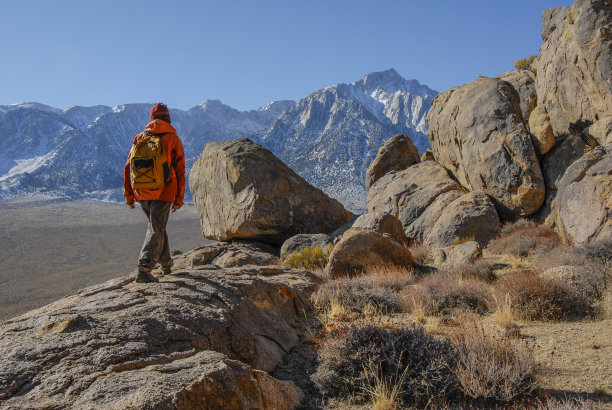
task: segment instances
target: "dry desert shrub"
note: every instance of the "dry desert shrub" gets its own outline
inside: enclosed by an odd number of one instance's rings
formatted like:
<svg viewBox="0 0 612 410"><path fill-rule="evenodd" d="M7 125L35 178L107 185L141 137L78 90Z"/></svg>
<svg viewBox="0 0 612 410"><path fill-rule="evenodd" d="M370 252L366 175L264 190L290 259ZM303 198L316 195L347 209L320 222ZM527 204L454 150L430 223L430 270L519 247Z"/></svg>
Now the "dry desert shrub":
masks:
<svg viewBox="0 0 612 410"><path fill-rule="evenodd" d="M474 320L467 319L460 322L460 326L451 330L448 335L457 349L456 363L453 371L459 383L461 391L469 398L483 401L493 400L499 402L509 402L518 397L529 394L537 387L534 378L534 373L536 366L532 350L524 344L512 342L509 338L498 335L485 329Z"/></svg>
<svg viewBox="0 0 612 410"><path fill-rule="evenodd" d="M494 261L483 259L479 259L473 262L456 264L444 269L451 274L466 279L475 279L489 283L493 282L496 278L495 269L498 265Z"/></svg>
<svg viewBox="0 0 612 410"><path fill-rule="evenodd" d="M531 70L535 75L536 73L536 69L533 64L537 56L535 55L531 55L531 56L521 59L514 61L514 65L517 70Z"/></svg>
<svg viewBox="0 0 612 410"><path fill-rule="evenodd" d="M372 380L377 379L391 386L400 385L394 389L399 392L400 401L404 404L427 404L433 398L440 400L448 399L456 393L457 381L451 369L454 367L455 351L451 343L425 333L422 327L415 326L404 329L385 329L370 326L362 328L351 328L332 331L327 339L322 342L318 350L320 363L312 378L324 396L365 402L372 387Z"/></svg>
<svg viewBox="0 0 612 410"><path fill-rule="evenodd" d="M410 270L382 266L368 268L365 275L353 277L343 277L327 281L312 295L311 299L315 307L321 310L327 309L333 301L339 302L349 310L355 310L363 312L367 307L373 307L382 313L398 312L402 310L401 298L399 292L404 288L415 282L414 276Z"/></svg>
<svg viewBox="0 0 612 410"><path fill-rule="evenodd" d="M428 265L433 264L434 261L432 248L420 242L413 242L408 248L412 256L414 263L421 265Z"/></svg>
<svg viewBox="0 0 612 410"><path fill-rule="evenodd" d="M518 318L528 320L562 320L589 315L592 311L589 303L574 286L557 279L541 277L534 270L522 269L510 272L496 282L494 291L497 300L508 299L512 310L512 314Z"/></svg>
<svg viewBox="0 0 612 410"><path fill-rule="evenodd" d="M585 244L577 246L564 246L554 249L539 260L537 266L538 271L542 272L548 269L560 266L591 266L601 268L607 273L609 278L612 274L612 240L604 240L593 243Z"/></svg>
<svg viewBox="0 0 612 410"><path fill-rule="evenodd" d="M407 288L402 292L402 296L405 310L409 312L421 310L428 315L444 314L454 310L467 310L482 313L487 312L491 305L491 293L488 285L482 281L471 278L462 279L460 276L446 272L437 272L426 277L415 285Z"/></svg>
<svg viewBox="0 0 612 410"><path fill-rule="evenodd" d="M521 219L517 221L503 226L499 235L489 243L487 249L491 252L497 254L508 254L520 257L527 257L533 255L539 255L550 251L560 245L560 239L553 229L543 224L539 224L525 219Z"/></svg>
<svg viewBox="0 0 612 410"><path fill-rule="evenodd" d="M296 269L311 269L309 270L324 268L333 249L333 244L329 244L324 248L320 245L311 248L309 247L303 248L298 251L295 251L288 255L281 263L284 266Z"/></svg>

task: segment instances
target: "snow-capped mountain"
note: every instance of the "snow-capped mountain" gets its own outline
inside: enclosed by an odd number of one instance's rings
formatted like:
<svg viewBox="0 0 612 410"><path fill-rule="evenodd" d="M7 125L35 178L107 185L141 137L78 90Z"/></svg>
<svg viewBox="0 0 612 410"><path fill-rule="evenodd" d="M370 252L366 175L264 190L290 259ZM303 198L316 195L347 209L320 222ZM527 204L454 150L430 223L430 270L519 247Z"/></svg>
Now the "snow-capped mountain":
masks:
<svg viewBox="0 0 612 410"><path fill-rule="evenodd" d="M364 176L380 145L387 139L398 133L409 134L420 152L428 148L426 114L436 92L414 80L404 80L394 69L382 72L369 74L357 82L331 86L308 95L299 101L277 101L255 110L240 112L216 100L209 100L186 111L171 109L172 124L178 131L185 148L187 167L191 167L207 142L247 137L269 149L312 184L319 187L354 211L361 211L365 206ZM122 201L123 166L134 136L141 131L148 121L151 104L127 104L112 108L104 106L86 107L72 107L62 110L36 103L21 103L0 107L0 199L21 195L42 194L115 200Z"/></svg>
<svg viewBox="0 0 612 410"><path fill-rule="evenodd" d="M364 183L366 171L382 143L395 134L408 134L421 154L429 145L427 135L428 129L426 118L430 105L437 92L413 80L405 80L394 70L368 74L362 79L351 84L339 84L311 93L283 113L262 136L260 142L307 180L342 202L352 211L364 210L366 193Z"/></svg>

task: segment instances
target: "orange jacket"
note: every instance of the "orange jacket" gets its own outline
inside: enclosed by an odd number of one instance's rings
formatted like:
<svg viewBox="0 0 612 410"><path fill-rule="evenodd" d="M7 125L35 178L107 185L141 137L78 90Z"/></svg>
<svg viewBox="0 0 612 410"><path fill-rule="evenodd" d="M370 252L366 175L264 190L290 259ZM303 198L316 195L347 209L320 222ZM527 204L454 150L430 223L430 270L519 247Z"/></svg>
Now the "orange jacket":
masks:
<svg viewBox="0 0 612 410"><path fill-rule="evenodd" d="M185 189L185 162L183 145L174 128L166 121L155 119L146 126L145 131L156 134L164 134L161 139L162 143L167 159L167 163L170 164L170 180L163 188L155 189L132 189L130 175L130 158L137 142L145 138L145 132L141 133L136 136L126 162L124 170L124 195L127 204L132 204L136 201L149 200L160 200L168 202L172 202L182 206L183 204Z"/></svg>

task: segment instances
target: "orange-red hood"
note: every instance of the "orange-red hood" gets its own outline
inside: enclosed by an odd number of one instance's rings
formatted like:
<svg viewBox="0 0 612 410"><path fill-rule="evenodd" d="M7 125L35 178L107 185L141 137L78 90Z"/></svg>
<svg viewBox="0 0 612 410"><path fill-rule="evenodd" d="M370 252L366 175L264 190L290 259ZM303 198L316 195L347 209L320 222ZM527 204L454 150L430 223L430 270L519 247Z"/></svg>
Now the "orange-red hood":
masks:
<svg viewBox="0 0 612 410"><path fill-rule="evenodd" d="M175 134L177 133L175 129L172 125L165 121L159 119L155 119L149 123L145 128L145 130L151 133L156 134L171 133Z"/></svg>

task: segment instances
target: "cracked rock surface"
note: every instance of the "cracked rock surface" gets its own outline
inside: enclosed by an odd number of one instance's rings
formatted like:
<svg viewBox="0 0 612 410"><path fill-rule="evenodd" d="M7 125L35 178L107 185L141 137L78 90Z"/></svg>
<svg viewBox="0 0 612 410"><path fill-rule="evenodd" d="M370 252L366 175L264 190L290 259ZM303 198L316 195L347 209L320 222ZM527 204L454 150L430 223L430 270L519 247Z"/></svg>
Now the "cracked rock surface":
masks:
<svg viewBox="0 0 612 410"><path fill-rule="evenodd" d="M271 256L248 245L217 244L202 247L176 257L173 275L161 276L159 283L136 283L130 275L82 290L46 306L0 324L0 403L9 408L55 407L99 408L294 408L299 401L301 392L291 383L277 380L267 374L298 341L294 324L307 308L307 301L318 279L312 274L269 264Z"/></svg>

